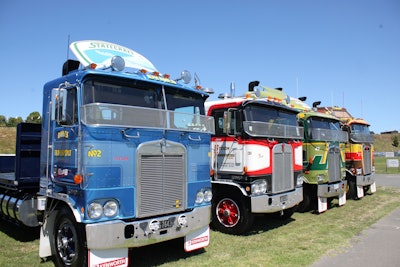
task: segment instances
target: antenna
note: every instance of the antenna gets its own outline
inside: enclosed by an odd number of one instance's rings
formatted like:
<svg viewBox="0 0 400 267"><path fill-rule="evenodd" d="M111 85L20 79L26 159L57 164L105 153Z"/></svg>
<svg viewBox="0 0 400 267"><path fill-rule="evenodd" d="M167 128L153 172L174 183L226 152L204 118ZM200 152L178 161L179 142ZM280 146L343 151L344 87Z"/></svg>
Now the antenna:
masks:
<svg viewBox="0 0 400 267"><path fill-rule="evenodd" d="M70 59L69 58L69 50L70 40L70 36L68 33L67 47L67 56L66 60Z"/></svg>

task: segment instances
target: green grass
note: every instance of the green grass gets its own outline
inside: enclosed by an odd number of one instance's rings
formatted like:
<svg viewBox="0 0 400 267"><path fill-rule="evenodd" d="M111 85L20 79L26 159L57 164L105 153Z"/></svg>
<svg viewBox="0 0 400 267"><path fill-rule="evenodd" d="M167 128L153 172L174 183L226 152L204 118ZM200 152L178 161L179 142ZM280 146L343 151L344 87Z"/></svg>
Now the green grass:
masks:
<svg viewBox="0 0 400 267"><path fill-rule="evenodd" d="M0 127L0 154L13 154L15 153L15 149L16 129L15 127Z"/></svg>
<svg viewBox="0 0 400 267"><path fill-rule="evenodd" d="M350 246L350 240L372 224L395 209L399 207L400 197L400 189L378 187L377 192L357 201L350 200L342 207L337 207L337 201L333 201L333 206L325 213L318 215L311 213L295 213L289 221L281 221L262 216L257 218L254 226L249 234L245 236L233 236L211 231L211 243L206 249L190 253L183 252L182 240L177 240L132 250L130 254L132 266L180 266L184 267L193 266L241 266L245 264L249 266L308 266L324 255L340 253ZM33 231L19 228L1 220L0 225L0 266L38 266L42 267L53 266L52 262L41 262L38 256L38 230Z"/></svg>

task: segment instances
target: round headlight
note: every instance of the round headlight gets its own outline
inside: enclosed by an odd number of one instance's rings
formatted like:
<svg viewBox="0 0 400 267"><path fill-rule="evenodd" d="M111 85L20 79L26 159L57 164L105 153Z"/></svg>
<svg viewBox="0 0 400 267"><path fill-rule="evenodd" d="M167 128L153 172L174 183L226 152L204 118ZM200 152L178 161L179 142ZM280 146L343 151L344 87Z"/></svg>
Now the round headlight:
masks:
<svg viewBox="0 0 400 267"><path fill-rule="evenodd" d="M210 189L206 189L204 192L204 201L206 202L210 202L212 199L212 190Z"/></svg>
<svg viewBox="0 0 400 267"><path fill-rule="evenodd" d="M252 194L261 194L265 193L267 188L267 184L265 180L257 180L259 181L255 181L251 186L251 190Z"/></svg>
<svg viewBox="0 0 400 267"><path fill-rule="evenodd" d="M111 200L106 202L103 207L103 212L105 216L110 217L115 216L117 214L118 210L118 205L115 201Z"/></svg>
<svg viewBox="0 0 400 267"><path fill-rule="evenodd" d="M296 184L297 182L296 186L298 187L301 187L303 183L303 176L302 175L298 175L297 178Z"/></svg>
<svg viewBox="0 0 400 267"><path fill-rule="evenodd" d="M88 208L88 214L89 218L93 219L97 219L101 217L102 216L103 208L100 203L94 202L90 204Z"/></svg>
<svg viewBox="0 0 400 267"><path fill-rule="evenodd" d="M204 201L204 192L201 190L199 190L196 195L196 198L195 203L200 204Z"/></svg>

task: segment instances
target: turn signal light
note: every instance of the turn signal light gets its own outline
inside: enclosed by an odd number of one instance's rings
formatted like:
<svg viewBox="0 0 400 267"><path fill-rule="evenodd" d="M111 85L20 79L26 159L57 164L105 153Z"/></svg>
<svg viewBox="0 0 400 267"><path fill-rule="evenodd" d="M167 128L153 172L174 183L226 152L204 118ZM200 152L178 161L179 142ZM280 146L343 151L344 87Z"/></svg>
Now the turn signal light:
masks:
<svg viewBox="0 0 400 267"><path fill-rule="evenodd" d="M82 175L78 174L76 174L73 179L75 184L81 184L83 182L83 178Z"/></svg>

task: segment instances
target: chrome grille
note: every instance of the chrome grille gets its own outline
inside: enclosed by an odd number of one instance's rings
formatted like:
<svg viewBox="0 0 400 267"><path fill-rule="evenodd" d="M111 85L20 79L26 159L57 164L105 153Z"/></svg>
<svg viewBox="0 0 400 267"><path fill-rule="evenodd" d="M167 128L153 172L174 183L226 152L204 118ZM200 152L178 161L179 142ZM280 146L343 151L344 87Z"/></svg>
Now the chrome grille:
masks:
<svg viewBox="0 0 400 267"><path fill-rule="evenodd" d="M185 210L186 206L186 183L185 152L184 147L176 143L168 142L162 145L162 142L153 142L146 145L142 145L138 148L139 153L137 164L138 173L136 182L137 188L137 217L146 217L177 212Z"/></svg>
<svg viewBox="0 0 400 267"><path fill-rule="evenodd" d="M329 148L328 155L328 168L329 182L335 182L340 181L342 176L341 173L341 162L340 158L341 156L339 147L335 146Z"/></svg>
<svg viewBox="0 0 400 267"><path fill-rule="evenodd" d="M293 160L293 155L292 148L289 144L281 143L283 144L278 144L273 147L273 161L272 184L272 193L278 193L294 189L294 185Z"/></svg>
<svg viewBox="0 0 400 267"><path fill-rule="evenodd" d="M363 171L364 175L369 174L372 172L371 154L371 147L369 146L364 146L363 149L363 163L364 169Z"/></svg>

